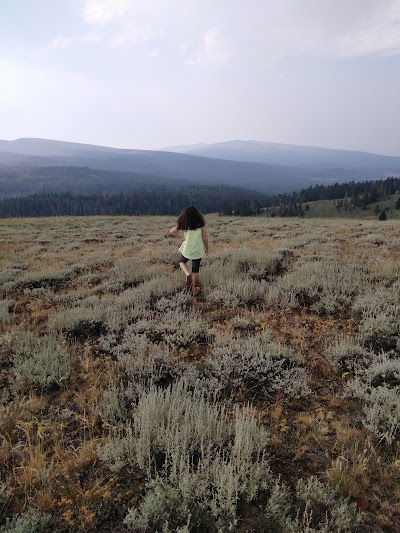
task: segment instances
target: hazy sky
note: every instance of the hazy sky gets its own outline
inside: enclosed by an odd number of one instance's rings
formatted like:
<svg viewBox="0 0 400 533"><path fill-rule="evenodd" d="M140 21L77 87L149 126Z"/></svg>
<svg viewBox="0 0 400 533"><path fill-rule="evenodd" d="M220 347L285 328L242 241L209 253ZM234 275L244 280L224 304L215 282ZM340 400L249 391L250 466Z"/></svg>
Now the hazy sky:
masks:
<svg viewBox="0 0 400 533"><path fill-rule="evenodd" d="M172 145L247 139L363 150L400 156L400 0L0 0L0 139L14 139L20 137L40 137L128 148L158 148Z"/></svg>

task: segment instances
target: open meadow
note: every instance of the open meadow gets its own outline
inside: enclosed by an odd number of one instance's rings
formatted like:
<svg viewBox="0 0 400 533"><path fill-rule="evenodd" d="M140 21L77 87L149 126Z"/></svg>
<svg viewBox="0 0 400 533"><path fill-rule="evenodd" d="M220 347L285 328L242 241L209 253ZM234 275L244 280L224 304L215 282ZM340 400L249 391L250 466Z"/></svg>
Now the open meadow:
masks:
<svg viewBox="0 0 400 533"><path fill-rule="evenodd" d="M0 223L0 530L10 533L101 531L106 532L269 532L273 533L400 532L400 221L206 217L211 251L200 268L201 295L195 299L184 285L184 278L176 264L179 242L168 234L176 219L169 217L120 217L8 219Z"/></svg>

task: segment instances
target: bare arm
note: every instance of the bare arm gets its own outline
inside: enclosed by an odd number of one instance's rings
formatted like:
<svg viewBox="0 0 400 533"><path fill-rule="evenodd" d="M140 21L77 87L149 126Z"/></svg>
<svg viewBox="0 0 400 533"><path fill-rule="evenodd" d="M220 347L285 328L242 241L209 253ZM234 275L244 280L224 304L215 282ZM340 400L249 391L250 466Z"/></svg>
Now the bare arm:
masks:
<svg viewBox="0 0 400 533"><path fill-rule="evenodd" d="M180 233L177 226L175 226L170 230L170 234L172 234L172 235L180 240L184 241L185 239Z"/></svg>
<svg viewBox="0 0 400 533"><path fill-rule="evenodd" d="M201 228L202 232L202 237L205 248L205 252L207 256L209 252L209 247L207 235L206 231L206 227L204 226Z"/></svg>

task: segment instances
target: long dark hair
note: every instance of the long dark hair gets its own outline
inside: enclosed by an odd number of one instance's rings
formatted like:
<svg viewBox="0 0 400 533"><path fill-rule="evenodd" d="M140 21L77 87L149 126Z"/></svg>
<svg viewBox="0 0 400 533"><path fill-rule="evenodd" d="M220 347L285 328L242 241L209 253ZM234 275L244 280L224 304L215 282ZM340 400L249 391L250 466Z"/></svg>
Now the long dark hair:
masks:
<svg viewBox="0 0 400 533"><path fill-rule="evenodd" d="M180 214L177 220L177 224L178 230L182 230L185 231L190 230L194 230L203 227L205 224L205 220L202 214L192 205L190 205Z"/></svg>

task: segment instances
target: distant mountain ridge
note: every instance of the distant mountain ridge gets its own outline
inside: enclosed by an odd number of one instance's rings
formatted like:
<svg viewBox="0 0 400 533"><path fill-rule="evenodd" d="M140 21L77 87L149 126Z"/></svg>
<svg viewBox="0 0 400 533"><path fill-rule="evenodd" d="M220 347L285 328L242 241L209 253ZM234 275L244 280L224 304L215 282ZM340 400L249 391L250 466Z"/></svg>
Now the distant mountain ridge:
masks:
<svg viewBox="0 0 400 533"><path fill-rule="evenodd" d="M23 138L12 141L0 140L0 168L25 166L36 167L76 166L116 172L124 172L168 179L176 179L203 184L229 184L272 194L301 189L317 183L322 184L355 180L380 179L390 175L400 175L400 157L383 156L376 154L272 143L257 141L229 141L225 143L200 144L189 147L175 147L176 151L154 150L121 149L87 144L32 138Z"/></svg>
<svg viewBox="0 0 400 533"><path fill-rule="evenodd" d="M95 169L142 174L167 178L183 179L202 184L226 184L243 187L273 194L283 190L287 191L310 184L308 170L284 166L232 161L161 151L119 149L99 146L40 139L19 139L15 141L0 141L0 166L55 166L59 165L68 166L90 167Z"/></svg>
<svg viewBox="0 0 400 533"><path fill-rule="evenodd" d="M389 156L367 152L288 144L249 140L233 140L209 144L205 143L190 145L184 145L165 148L165 151L240 161L253 162L306 167L311 168L333 168L338 167L342 168L384 166L397 168L400 163L400 156Z"/></svg>

